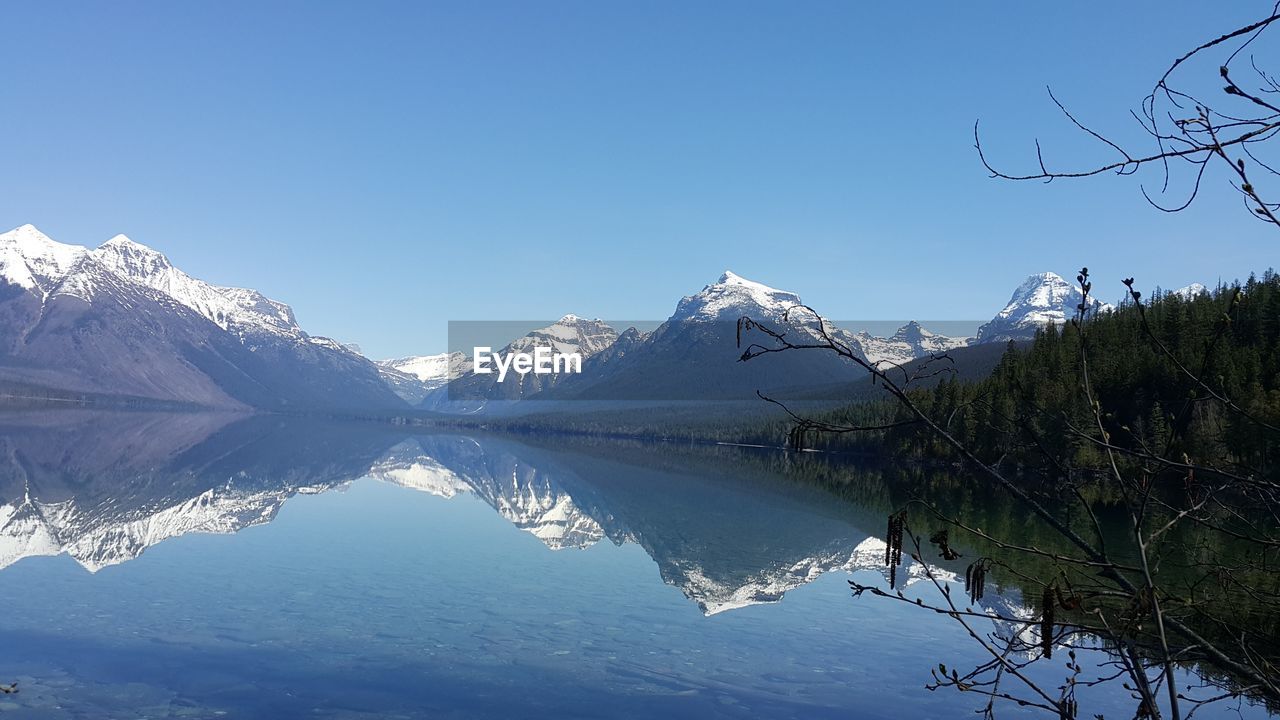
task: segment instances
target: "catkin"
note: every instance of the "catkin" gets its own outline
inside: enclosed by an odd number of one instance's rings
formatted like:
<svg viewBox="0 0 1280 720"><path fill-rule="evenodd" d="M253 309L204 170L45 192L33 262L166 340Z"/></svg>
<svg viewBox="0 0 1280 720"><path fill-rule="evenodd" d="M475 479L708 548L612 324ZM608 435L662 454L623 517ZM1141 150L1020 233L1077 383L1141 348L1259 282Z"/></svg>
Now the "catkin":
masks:
<svg viewBox="0 0 1280 720"><path fill-rule="evenodd" d="M1055 603L1054 587L1050 585L1045 587L1042 597L1042 613L1040 635L1041 646L1043 657L1049 660L1052 656L1052 650Z"/></svg>
<svg viewBox="0 0 1280 720"><path fill-rule="evenodd" d="M968 593L971 603L975 603L983 598L985 585L986 562L984 559L980 559L967 567L965 578L965 591Z"/></svg>
<svg viewBox="0 0 1280 720"><path fill-rule="evenodd" d="M890 589L896 588L896 578L897 568L901 563L903 536L905 524L905 511L889 515L886 542L885 562L890 571Z"/></svg>

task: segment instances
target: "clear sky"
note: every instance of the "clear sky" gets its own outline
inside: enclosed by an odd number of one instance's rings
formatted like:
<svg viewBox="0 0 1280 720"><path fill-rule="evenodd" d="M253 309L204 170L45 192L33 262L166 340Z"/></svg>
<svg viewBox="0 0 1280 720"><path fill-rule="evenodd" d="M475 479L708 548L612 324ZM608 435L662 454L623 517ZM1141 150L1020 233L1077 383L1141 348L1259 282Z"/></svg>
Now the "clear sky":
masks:
<svg viewBox="0 0 1280 720"><path fill-rule="evenodd" d="M1241 2L1217 8L1182 2L1084 3L643 2L550 0L546 2L16 2L0 4L0 227L31 222L60 241L96 246L118 232L159 249L193 275L215 282L257 288L292 305L308 331L358 343L374 358L443 350L447 320L560 317L666 318L680 297L714 281L724 269L795 292L832 318L990 318L1025 275L1045 269L1068 275L1084 263L1095 271L1095 292L1116 299L1125 275L1169 288L1239 276L1274 265L1280 234L1246 217L1228 192L1212 192L1185 214L1164 215L1144 204L1134 177L1019 185L987 178L972 148L972 125L980 116L996 159L1026 166L1038 135L1050 160L1111 159L1073 133L1045 96L1046 83L1085 120L1131 138L1137 127L1127 114L1172 59L1197 43L1269 12L1269 4Z"/></svg>

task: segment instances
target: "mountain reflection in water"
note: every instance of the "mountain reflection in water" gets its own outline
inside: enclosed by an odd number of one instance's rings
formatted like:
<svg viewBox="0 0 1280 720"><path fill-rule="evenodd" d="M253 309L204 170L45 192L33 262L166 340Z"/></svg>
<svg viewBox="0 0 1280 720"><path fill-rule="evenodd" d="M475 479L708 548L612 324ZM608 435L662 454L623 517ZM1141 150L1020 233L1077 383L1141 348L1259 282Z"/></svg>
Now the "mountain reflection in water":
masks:
<svg viewBox="0 0 1280 720"><path fill-rule="evenodd" d="M782 598L783 594L831 570L882 569L884 544L857 525L847 508L835 507L829 495L768 475L723 477L627 464L612 458L550 451L499 438L456 435L408 435L373 426L227 414L88 413L65 411L23 417L24 425L6 425L0 443L6 461L0 479L0 569L25 557L66 553L91 572L133 559L161 541L189 533L230 533L272 520L290 496L342 488L362 476L446 498L473 493L516 527L534 535L552 550L585 548L603 540L641 545L657 564L664 581L679 588L707 614ZM662 448L632 448L639 459Z"/></svg>
<svg viewBox="0 0 1280 720"><path fill-rule="evenodd" d="M883 507L863 507L783 476L742 450L448 433L260 415L63 411L0 415L0 601L7 609L0 682L18 679L23 692L0 700L0 708L40 717L188 717L584 717L665 715L671 717L953 717L970 712L966 698L922 691L932 665L983 659L955 624L900 604L851 599L844 578L855 572L863 583L884 575ZM1023 613L1017 596L991 592L985 602L1005 613ZM936 592L912 563L907 594ZM203 534L233 534L224 541L196 541ZM1123 693L1115 693L1112 709L1129 707Z"/></svg>

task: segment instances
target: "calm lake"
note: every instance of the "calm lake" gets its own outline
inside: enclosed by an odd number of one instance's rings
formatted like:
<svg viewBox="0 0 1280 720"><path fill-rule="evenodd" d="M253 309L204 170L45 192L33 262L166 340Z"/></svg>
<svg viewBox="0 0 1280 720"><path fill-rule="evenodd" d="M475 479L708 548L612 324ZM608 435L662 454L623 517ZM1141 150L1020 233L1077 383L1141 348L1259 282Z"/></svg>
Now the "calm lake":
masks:
<svg viewBox="0 0 1280 720"><path fill-rule="evenodd" d="M0 716L20 718L260 717L265 718L600 718L962 718L981 707L981 698L923 688L939 661L958 668L984 661L983 652L956 622L906 604L850 594L848 579L887 584L882 541L890 491L869 476L863 498L837 497L787 467L811 461L761 450L464 434L258 416L67 411L0 414L0 603L4 607L0 683L17 681L20 693L0 696ZM1131 717L1135 703L1113 684L1082 694L1081 716ZM982 603L1012 613L1022 609L1017 591L992 589ZM1195 717L1266 717L1258 707L1208 707ZM912 565L907 596L936 597L937 589ZM1066 657L1036 670L1054 688L1066 675ZM1041 717L1012 707L1002 707L1000 717Z"/></svg>

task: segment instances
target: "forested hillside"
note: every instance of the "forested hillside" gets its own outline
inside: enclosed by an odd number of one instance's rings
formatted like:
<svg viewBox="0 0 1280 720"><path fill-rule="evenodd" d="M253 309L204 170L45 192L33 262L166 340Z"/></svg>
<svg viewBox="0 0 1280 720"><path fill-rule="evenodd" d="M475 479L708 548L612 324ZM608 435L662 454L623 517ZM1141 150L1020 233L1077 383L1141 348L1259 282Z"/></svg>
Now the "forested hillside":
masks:
<svg viewBox="0 0 1280 720"><path fill-rule="evenodd" d="M1087 365L1081 363L1081 334L1072 326L1043 329L1029 346L1009 349L989 378L978 382L946 381L911 394L923 409L987 461L1039 466L1052 456L1056 472L1097 466L1102 460L1097 422L1081 389L1086 367L1095 397L1101 398L1102 428L1115 446L1222 466L1247 467L1271 474L1275 466L1274 434L1266 426L1280 426L1280 277L1270 270L1258 278L1190 296L1158 292L1140 308L1131 301L1084 324ZM938 436L920 431L917 425L901 425L889 430L803 438L806 447L868 449L877 446L888 452L944 457L950 452ZM856 404L822 419L853 425L880 425L911 419L895 401ZM767 434L778 436L781 426Z"/></svg>

